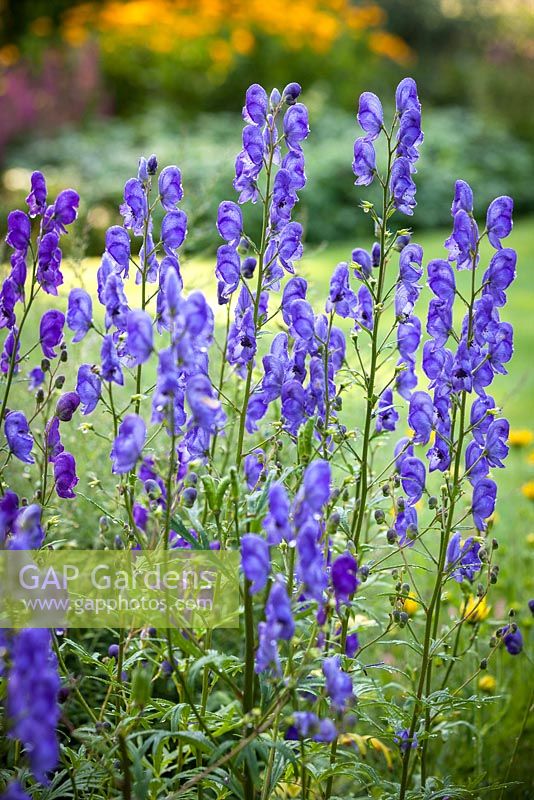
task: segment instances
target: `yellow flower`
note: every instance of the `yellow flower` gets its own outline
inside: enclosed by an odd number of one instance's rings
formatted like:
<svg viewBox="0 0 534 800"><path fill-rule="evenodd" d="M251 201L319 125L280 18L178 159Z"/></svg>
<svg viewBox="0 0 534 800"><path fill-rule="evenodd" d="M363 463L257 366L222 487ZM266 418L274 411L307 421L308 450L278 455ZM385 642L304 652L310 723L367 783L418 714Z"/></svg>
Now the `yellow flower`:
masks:
<svg viewBox="0 0 534 800"><path fill-rule="evenodd" d="M508 442L512 447L524 447L530 445L534 439L534 434L531 430L527 429L511 429L509 433Z"/></svg>
<svg viewBox="0 0 534 800"><path fill-rule="evenodd" d="M420 604L417 600L414 594L410 594L409 596L404 599L403 609L409 616L413 616L416 613L420 606Z"/></svg>
<svg viewBox="0 0 534 800"><path fill-rule="evenodd" d="M492 693L496 687L496 679L491 675L487 674L482 676L481 676L478 682L478 686L481 691Z"/></svg>
<svg viewBox="0 0 534 800"><path fill-rule="evenodd" d="M524 496L528 499L534 501L534 481L529 481L522 485L521 490Z"/></svg>
<svg viewBox="0 0 534 800"><path fill-rule="evenodd" d="M470 624L480 623L488 617L491 609L487 602L486 596L479 598L471 594L462 607L461 615Z"/></svg>

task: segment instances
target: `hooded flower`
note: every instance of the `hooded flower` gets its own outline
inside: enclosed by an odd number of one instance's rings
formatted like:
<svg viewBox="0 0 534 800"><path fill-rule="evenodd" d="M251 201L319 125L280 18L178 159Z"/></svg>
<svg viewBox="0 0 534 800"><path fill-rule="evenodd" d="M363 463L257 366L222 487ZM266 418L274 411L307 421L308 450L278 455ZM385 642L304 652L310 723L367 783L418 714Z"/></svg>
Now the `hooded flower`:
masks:
<svg viewBox="0 0 534 800"><path fill-rule="evenodd" d="M54 348L61 343L63 336L63 327L65 323L65 317L63 313L55 309L51 309L43 314L40 324L40 338L43 354L50 359L54 359L57 355Z"/></svg>
<svg viewBox="0 0 534 800"><path fill-rule="evenodd" d="M22 411L13 411L6 415L4 426L4 431L10 452L22 462L30 464L34 464L34 459L31 454L33 446L33 440L26 417Z"/></svg>
<svg viewBox="0 0 534 800"><path fill-rule="evenodd" d="M118 434L114 441L111 453L112 467L112 472L122 474L130 471L134 469L136 463L141 455L146 438L146 427L144 421L136 414L132 414L127 415L123 420L119 428Z"/></svg>

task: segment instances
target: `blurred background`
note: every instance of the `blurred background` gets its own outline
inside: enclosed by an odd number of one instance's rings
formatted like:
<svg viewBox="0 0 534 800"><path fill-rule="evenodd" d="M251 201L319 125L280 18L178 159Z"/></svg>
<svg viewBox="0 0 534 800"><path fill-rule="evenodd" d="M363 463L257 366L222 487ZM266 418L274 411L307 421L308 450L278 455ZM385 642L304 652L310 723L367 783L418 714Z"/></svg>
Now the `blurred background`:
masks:
<svg viewBox="0 0 534 800"><path fill-rule="evenodd" d="M355 112L358 93L367 88L381 95L387 107L397 81L409 73L417 79L423 104L426 140L418 178L418 207L415 223L418 229L448 225L453 182L460 175L474 186L480 213L495 194L509 193L515 197L517 215L534 214L531 165L534 146L534 5L532 0L384 0L369 2L352 0L167 0L0 0L0 213L23 201L31 169L45 169L52 190L70 185L83 195L80 232L86 255L101 253L104 229L116 219L123 181L135 172L139 155L157 152L161 163L178 163L184 172L188 209L195 222L189 248L213 248L216 237L213 222L219 199L232 196L233 159L240 148L241 108L245 88L253 81L282 89L289 80L301 82L311 116L312 134L306 149L310 189L303 194L299 211L310 243L355 239L366 222L358 211L350 164L356 133Z"/></svg>

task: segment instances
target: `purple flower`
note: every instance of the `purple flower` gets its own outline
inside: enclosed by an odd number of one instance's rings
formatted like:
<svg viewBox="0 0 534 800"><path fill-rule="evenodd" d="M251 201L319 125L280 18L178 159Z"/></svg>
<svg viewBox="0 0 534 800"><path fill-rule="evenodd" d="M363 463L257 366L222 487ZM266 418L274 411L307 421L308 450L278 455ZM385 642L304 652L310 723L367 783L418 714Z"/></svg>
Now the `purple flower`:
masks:
<svg viewBox="0 0 534 800"><path fill-rule="evenodd" d="M379 399L376 415L376 432L380 433L383 431L394 431L400 417L393 404L393 396L391 388L387 388L382 394Z"/></svg>
<svg viewBox="0 0 534 800"><path fill-rule="evenodd" d="M5 241L11 248L24 254L28 251L31 234L31 222L27 214L19 210L14 210L8 214L7 223L8 228Z"/></svg>
<svg viewBox="0 0 534 800"><path fill-rule="evenodd" d="M217 228L221 237L231 244L238 243L243 231L243 219L241 209L236 203L229 201L224 201L219 204L217 219Z"/></svg>
<svg viewBox="0 0 534 800"><path fill-rule="evenodd" d="M187 215L181 209L170 211L164 216L161 227L161 238L163 242L166 253L173 256L175 250L179 248L183 243L187 234Z"/></svg>
<svg viewBox="0 0 534 800"><path fill-rule="evenodd" d="M77 393L72 391L61 395L56 404L55 414L61 422L69 422L72 418L80 403L80 399Z"/></svg>
<svg viewBox="0 0 534 800"><path fill-rule="evenodd" d="M18 300L17 290L14 281L8 276L4 281L0 293L0 328L6 327L13 328L16 322L16 317L14 311L15 306Z"/></svg>
<svg viewBox="0 0 534 800"><path fill-rule="evenodd" d="M103 339L101 350L102 373L102 377L105 381L117 383L119 385L123 385L124 381L121 366L116 347L113 337L108 334Z"/></svg>
<svg viewBox="0 0 534 800"><path fill-rule="evenodd" d="M252 84L246 91L245 105L243 109L243 117L247 122L258 125L265 124L268 107L268 98L265 89L258 84Z"/></svg>
<svg viewBox="0 0 534 800"><path fill-rule="evenodd" d="M471 407L470 418L470 426L472 429L473 438L477 441L480 446L484 446L487 432L494 418L493 414L489 413L495 408L495 402L493 397L488 395L476 399Z"/></svg>
<svg viewBox="0 0 534 800"><path fill-rule="evenodd" d="M62 341L63 335L63 328L65 321L65 317L63 313L55 309L51 309L43 314L40 323L40 340L43 353L47 358L52 359L56 357L56 353L54 349Z"/></svg>
<svg viewBox="0 0 534 800"><path fill-rule="evenodd" d="M266 541L260 536L253 534L245 534L241 539L241 560L243 571L247 580L250 582L250 594L256 594L265 588L271 569L271 565L269 547Z"/></svg>
<svg viewBox="0 0 534 800"><path fill-rule="evenodd" d="M482 567L482 563L478 554L482 545L471 537L462 542L460 533L456 532L451 538L447 550L447 568L452 567L451 572L451 577L458 582L462 582L464 578L472 582L476 574Z"/></svg>
<svg viewBox="0 0 534 800"><path fill-rule="evenodd" d="M422 496L425 487L426 473L424 465L418 458L411 456L406 456L401 462L400 472L402 487L408 498L411 504L415 504Z"/></svg>
<svg viewBox="0 0 534 800"><path fill-rule="evenodd" d="M302 90L300 84L294 82L287 84L282 93L282 101L289 105L293 105L297 99L300 95Z"/></svg>
<svg viewBox="0 0 534 800"><path fill-rule="evenodd" d="M31 190L26 199L29 210L30 217L34 217L38 215L42 215L46 209L47 188L45 179L42 173L38 171L34 171L31 176Z"/></svg>
<svg viewBox="0 0 534 800"><path fill-rule="evenodd" d="M59 417L55 416L50 419L45 428L45 437L46 455L49 462L54 462L58 455L64 451L64 447L61 441L60 432L60 422Z"/></svg>
<svg viewBox="0 0 534 800"><path fill-rule="evenodd" d="M476 441L471 441L467 447L465 452L466 472L468 479L473 486L482 478L486 477L489 471L489 465L483 450Z"/></svg>
<svg viewBox="0 0 534 800"><path fill-rule="evenodd" d="M265 453L261 448L257 448L244 459L244 473L248 488L252 491L257 485L261 475L265 470Z"/></svg>
<svg viewBox="0 0 534 800"><path fill-rule="evenodd" d="M413 211L416 205L415 197L416 187L411 175L410 162L406 157L400 157L395 160L391 170L390 189L393 198L393 202L396 209L407 215L413 215Z"/></svg>
<svg viewBox="0 0 534 800"><path fill-rule="evenodd" d="M31 454L33 446L33 440L26 417L22 411L13 411L6 415L4 426L4 431L10 452L17 458L25 463L34 464L34 459Z"/></svg>
<svg viewBox="0 0 534 800"><path fill-rule="evenodd" d="M295 299L291 304L288 311L291 321L291 331L295 337L299 337L306 341L311 341L314 337L314 333L315 317L312 306L305 299Z"/></svg>
<svg viewBox="0 0 534 800"><path fill-rule="evenodd" d="M44 532L41 524L42 508L36 504L22 507L18 513L13 526L13 537L10 539L8 547L13 550L18 550L39 549L43 543L44 537Z"/></svg>
<svg viewBox="0 0 534 800"><path fill-rule="evenodd" d="M181 170L175 165L165 167L160 173L158 181L158 186L161 204L166 211L172 211L183 198L183 191L181 177Z"/></svg>
<svg viewBox="0 0 534 800"><path fill-rule="evenodd" d="M307 283L305 279L301 277L293 277L287 281L282 294L282 314L284 321L287 325L291 325L291 316L290 312L292 303L298 299L305 299L307 290Z"/></svg>
<svg viewBox="0 0 534 800"><path fill-rule="evenodd" d="M484 293L490 295L496 306L503 306L506 302L506 296L504 292L510 285L514 279L516 274L517 253L512 249L508 248L502 248L495 253L491 260L488 268L483 277Z"/></svg>
<svg viewBox="0 0 534 800"><path fill-rule="evenodd" d="M412 749L416 749L418 746L418 738L415 732L410 739L410 731L406 728L396 731L394 738L394 742L398 745L399 749L403 754Z"/></svg>
<svg viewBox="0 0 534 800"><path fill-rule="evenodd" d="M147 361L151 354L153 349L153 336L152 321L150 316L146 311L138 310L128 312L126 324L127 334L126 348L128 353L134 360L134 365L140 365Z"/></svg>
<svg viewBox="0 0 534 800"><path fill-rule="evenodd" d="M62 252L58 245L59 243L59 236L57 232L53 231L45 234L39 241L38 248L38 261L37 278L40 285L46 293L56 296L58 295L58 287L63 284L63 276L60 270L62 256Z"/></svg>
<svg viewBox="0 0 534 800"><path fill-rule="evenodd" d="M446 343L452 329L452 307L448 302L437 299L432 299L429 304L427 323L426 330L434 339L434 345L439 348Z"/></svg>
<svg viewBox="0 0 534 800"><path fill-rule="evenodd" d="M121 474L126 473L134 469L136 463L141 455L146 438L146 427L143 419L136 414L130 414L125 416L119 428L118 434L114 441L111 453L112 467L113 474Z"/></svg>
<svg viewBox="0 0 534 800"><path fill-rule="evenodd" d="M278 256L283 266L289 273L294 273L293 262L298 260L302 257L303 251L301 240L303 230L301 225L296 222L289 222L283 229L280 235L278 243Z"/></svg>
<svg viewBox="0 0 534 800"><path fill-rule="evenodd" d="M417 317L413 316L398 325L397 332L397 344L400 355L406 359L418 350L421 338L421 325L420 321Z"/></svg>
<svg viewBox="0 0 534 800"><path fill-rule="evenodd" d="M335 311L341 318L354 317L357 301L356 294L350 289L349 278L349 269L347 263L343 262L337 265L331 278L329 295L327 299L325 308L328 313Z"/></svg>
<svg viewBox="0 0 534 800"><path fill-rule="evenodd" d="M510 428L509 423L505 418L492 421L488 429L486 438L485 451L489 466L504 468L503 460L507 457L509 450L507 443Z"/></svg>
<svg viewBox="0 0 534 800"><path fill-rule="evenodd" d="M7 786L1 796L1 800L31 800L31 797L23 790L22 786L19 781L15 780L10 782Z"/></svg>
<svg viewBox="0 0 534 800"><path fill-rule="evenodd" d="M488 478L483 478L477 482L474 488L472 502L472 513L475 526L479 531L485 531L487 527L486 520L494 513L497 491L497 487L494 481Z"/></svg>
<svg viewBox="0 0 534 800"><path fill-rule="evenodd" d="M105 246L106 250L112 258L118 267L116 271L127 277L129 271L130 255L131 247L130 238L127 232L123 227L116 225L107 229L105 237Z"/></svg>
<svg viewBox="0 0 534 800"><path fill-rule="evenodd" d="M282 639L288 641L292 638L295 630L295 626L292 614L290 600L288 596L286 588L279 576L274 582L270 590L265 609L265 614L267 622L271 629L276 635L276 639Z"/></svg>
<svg viewBox="0 0 534 800"><path fill-rule="evenodd" d="M435 413L431 397L425 391L416 391L411 396L410 401L408 419L408 423L414 432L413 442L420 443L426 444L429 440L433 426Z"/></svg>
<svg viewBox="0 0 534 800"><path fill-rule="evenodd" d="M354 271L354 275L361 280L367 279L371 276L373 264L371 255L365 250L360 248L357 248L352 251L351 257L353 266L355 267Z"/></svg>
<svg viewBox="0 0 534 800"><path fill-rule="evenodd" d="M359 290L357 296L358 303L357 304L355 315L356 322L354 327L356 331L361 326L368 330L372 330L374 325L374 304L372 295L369 289L366 285L362 285Z"/></svg>
<svg viewBox="0 0 534 800"><path fill-rule="evenodd" d="M269 512L263 522L263 527L267 535L268 545L275 546L284 540L288 541L292 539L293 534L290 522L290 502L285 487L281 484L275 483L269 488L268 497L268 502Z"/></svg>
<svg viewBox="0 0 534 800"><path fill-rule="evenodd" d="M504 627L502 631L502 638L507 652L511 655L518 655L523 649L523 638L519 628L516 623L513 623Z"/></svg>
<svg viewBox="0 0 534 800"><path fill-rule="evenodd" d="M453 232L450 237L446 240L445 245L449 252L448 261L455 261L459 270L473 268L473 259L476 248L478 237L478 229L476 223L470 215L464 210L460 209L454 216Z"/></svg>
<svg viewBox="0 0 534 800"><path fill-rule="evenodd" d="M412 165L417 161L419 157L418 146L423 142L424 136L421 127L421 109L419 104L413 104L401 114L399 128L397 136L398 143L397 150L398 155L407 158Z"/></svg>
<svg viewBox="0 0 534 800"><path fill-rule="evenodd" d="M398 113L402 115L407 110L413 108L420 108L420 103L418 97L416 84L413 78L407 77L398 84L396 91L396 108Z"/></svg>
<svg viewBox="0 0 534 800"><path fill-rule="evenodd" d="M12 363L14 367L14 374L18 373L18 368L20 348L20 340L16 326L9 332L9 333L4 342L4 346L0 358L0 371L5 374L7 374Z"/></svg>
<svg viewBox="0 0 534 800"><path fill-rule="evenodd" d="M335 707L340 710L344 710L348 704L354 697L353 690L352 679L341 667L341 658L337 655L324 659L322 668L326 681L325 687L327 693Z"/></svg>
<svg viewBox="0 0 534 800"><path fill-rule="evenodd" d="M126 183L124 189L124 203L120 205L120 212L124 220L124 227L133 230L134 234L141 235L143 231L148 212L147 198L141 182L136 178L131 178Z"/></svg>
<svg viewBox="0 0 534 800"><path fill-rule="evenodd" d="M376 155L373 144L365 138L358 138L354 144L354 156L352 166L353 172L356 177L355 185L369 186L373 181L376 169Z"/></svg>
<svg viewBox="0 0 534 800"><path fill-rule="evenodd" d="M3 544L6 536L11 530L19 509L19 499L16 493L8 489L0 500L0 544Z"/></svg>
<svg viewBox="0 0 534 800"><path fill-rule="evenodd" d="M304 584L307 595L315 599L319 604L323 604L323 594L328 582L326 574L322 548L319 542L320 531L314 519L309 517L299 527L297 537L297 554L298 558L297 571L299 580Z"/></svg>
<svg viewBox="0 0 534 800"><path fill-rule="evenodd" d="M61 235L66 232L66 227L76 220L80 198L76 191L69 189L64 189L58 196L53 206L47 210L45 216L47 225L51 222L54 230Z"/></svg>
<svg viewBox="0 0 534 800"><path fill-rule="evenodd" d="M455 184L455 191L454 198L451 209L451 214L453 218L460 209L464 210L469 214L471 214L473 210L473 193L471 188L468 183L462 180L457 180Z"/></svg>
<svg viewBox="0 0 534 800"><path fill-rule="evenodd" d="M84 289L78 288L73 288L69 294L67 315L66 319L68 328L75 333L72 341L77 342L82 340L92 325L92 301L91 297Z"/></svg>
<svg viewBox="0 0 534 800"><path fill-rule="evenodd" d="M428 268L428 284L433 293L443 302L452 306L454 301L456 285L454 273L451 266L447 261L440 259L429 261Z"/></svg>
<svg viewBox="0 0 534 800"><path fill-rule="evenodd" d="M100 378L93 367L88 364L84 364L79 367L77 376L76 391L79 397L82 407L82 413L85 415L90 414L96 407L101 395L101 389L102 387Z"/></svg>
<svg viewBox="0 0 534 800"><path fill-rule="evenodd" d="M301 489L299 494L301 499L311 513L320 513L330 498L330 490L331 472L329 462L318 459L309 464L305 470Z"/></svg>
<svg viewBox="0 0 534 800"><path fill-rule="evenodd" d="M505 238L510 234L513 224L512 220L513 204L512 198L508 196L501 196L492 201L487 211L486 224L486 228L488 232L488 238L493 247L496 249L502 248L501 239Z"/></svg>
<svg viewBox="0 0 534 800"><path fill-rule="evenodd" d="M337 602L347 603L354 594L359 584L357 576L358 565L356 560L348 551L336 558L332 565L331 572L331 577L335 595Z"/></svg>
<svg viewBox="0 0 534 800"><path fill-rule="evenodd" d="M357 117L358 122L367 135L366 140L373 141L379 136L383 123L383 112L382 105L379 98L373 92L365 92L360 95Z"/></svg>
<svg viewBox="0 0 534 800"><path fill-rule="evenodd" d="M220 304L224 304L238 287L240 279L240 270L241 264L239 254L233 245L221 245L217 251L217 258L215 274L219 281L218 288L218 298Z"/></svg>
<svg viewBox="0 0 534 800"><path fill-rule="evenodd" d="M287 110L284 116L283 122L284 134L287 146L291 150L301 150L300 142L306 139L309 133L308 118L308 113L306 107L301 103L296 103Z"/></svg>
<svg viewBox="0 0 534 800"><path fill-rule="evenodd" d="M184 382L177 365L176 355L172 348L160 351L156 386L154 391L152 407L152 422L165 422L169 434L178 434L181 426L185 424L186 418L184 407Z"/></svg>
<svg viewBox="0 0 534 800"><path fill-rule="evenodd" d="M126 326L126 319L128 310L128 306L122 279L118 274L112 272L107 277L103 293L103 297L106 308L105 326L108 328L114 325L120 330L124 330Z"/></svg>
<svg viewBox="0 0 534 800"><path fill-rule="evenodd" d="M58 497L65 499L70 499L76 496L73 489L79 481L76 475L76 465L74 457L69 452L62 452L54 459L54 471L55 489Z"/></svg>
<svg viewBox="0 0 534 800"><path fill-rule="evenodd" d="M198 374L189 379L186 386L186 397L193 416L194 422L209 433L215 433L225 423L225 415L220 402L215 395L212 385L209 379L206 375Z"/></svg>

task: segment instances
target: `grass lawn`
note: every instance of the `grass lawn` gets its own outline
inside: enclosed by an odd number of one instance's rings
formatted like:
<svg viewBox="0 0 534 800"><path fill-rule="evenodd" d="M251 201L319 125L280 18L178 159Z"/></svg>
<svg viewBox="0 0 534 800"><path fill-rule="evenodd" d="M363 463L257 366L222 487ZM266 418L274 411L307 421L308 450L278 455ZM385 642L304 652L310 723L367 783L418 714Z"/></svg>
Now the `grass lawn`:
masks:
<svg viewBox="0 0 534 800"><path fill-rule="evenodd" d="M492 594L492 618L500 621L512 606L519 611L519 619L527 639L531 623L526 603L534 594L534 572L532 568L534 549L534 504L523 495L520 487L534 478L534 441L523 447L512 448L506 470L493 470L499 486L499 496L493 532L500 542L497 560L501 568L499 581ZM530 273L531 253L534 249L534 219L525 219L518 222L506 244L516 248L519 255L517 280L508 291L509 303L502 311L502 319L512 322L515 330L515 355L509 369L509 376L496 378L491 391L510 420L512 429L534 429L533 411L534 368L534 286ZM528 688L526 655L514 659L504 654L492 664L492 673L497 681L496 691L506 697L504 705L495 703L493 711L485 712L484 721L470 720L475 729L479 723L485 728L471 733L463 730L457 734L462 746L472 744L459 757L468 764L484 764L489 757L493 762L487 765L492 775L503 775L519 726ZM99 490L94 481L105 475L109 481L108 455L109 443L89 432L83 436L72 426L65 426L65 445L76 457L80 475L79 492L97 499ZM338 261L349 260L354 245L367 246L368 241L332 244L310 253L302 260L299 271L309 281L309 298L317 311L324 304L331 272ZM57 519L58 538L97 545L97 511L92 503L79 497L71 516ZM200 258L184 263L182 270L186 290L202 289L215 308L214 259ZM60 299L44 297L39 302L64 308L69 286L83 284L95 296L97 259L86 259L81 264L65 269L66 284ZM76 363L99 361L97 337L89 336L74 350L66 371L66 389L74 388ZM415 239L424 247L425 261L444 256L443 242L449 232L436 231L423 234ZM528 734L522 741L511 778L525 781L529 769L528 754L529 740ZM357 422L360 408L358 400L350 395L343 411L348 419ZM430 294L425 288L416 309L424 317ZM22 471L13 465L15 484L27 481ZM491 753L483 752L483 733L492 740ZM484 270L491 250L486 245L482 252L481 266ZM23 394L29 407L31 400L24 387L19 387L17 399ZM487 622L482 635L489 639L493 627ZM461 288L469 275L462 273L456 275ZM98 425L99 412L86 419ZM136 303L128 286L130 303L134 308ZM37 338L34 330L28 337L28 344ZM31 366L39 362L40 356L33 354ZM224 308L218 312L217 321L222 323ZM218 326L217 340L222 339L222 327ZM425 389L425 380L420 379L420 387ZM530 797L511 793L510 797Z"/></svg>

